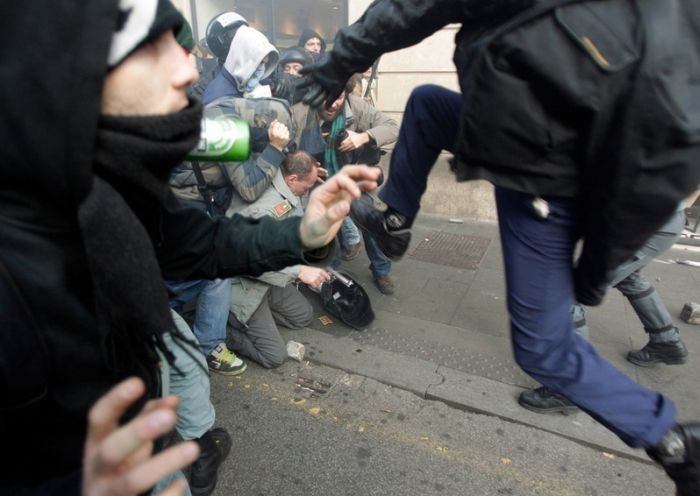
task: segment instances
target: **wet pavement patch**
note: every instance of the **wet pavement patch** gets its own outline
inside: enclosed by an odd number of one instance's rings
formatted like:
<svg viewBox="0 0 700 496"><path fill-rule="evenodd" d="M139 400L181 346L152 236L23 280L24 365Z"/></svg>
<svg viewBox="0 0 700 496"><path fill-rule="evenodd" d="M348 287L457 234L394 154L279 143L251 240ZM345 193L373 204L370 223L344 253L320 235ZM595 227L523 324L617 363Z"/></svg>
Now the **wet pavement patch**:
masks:
<svg viewBox="0 0 700 496"><path fill-rule="evenodd" d="M490 244L491 239L487 238L435 231L430 231L414 250L411 257L417 260L442 265L472 270L477 269Z"/></svg>

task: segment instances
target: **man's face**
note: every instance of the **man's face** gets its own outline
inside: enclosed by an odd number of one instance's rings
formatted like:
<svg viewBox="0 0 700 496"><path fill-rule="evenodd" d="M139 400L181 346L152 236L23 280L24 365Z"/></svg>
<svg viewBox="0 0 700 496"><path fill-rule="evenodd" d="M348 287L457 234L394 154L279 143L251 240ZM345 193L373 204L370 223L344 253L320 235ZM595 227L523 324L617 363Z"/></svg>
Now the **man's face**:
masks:
<svg viewBox="0 0 700 496"><path fill-rule="evenodd" d="M326 107L320 107L318 111L320 117L324 122L329 122L335 119L339 112L341 112L345 101L345 93L343 92L330 106Z"/></svg>
<svg viewBox="0 0 700 496"><path fill-rule="evenodd" d="M170 30L153 41L139 48L108 73L104 82L101 107L102 113L108 115L142 116L147 115L161 115L175 113L189 105L185 90L199 78L194 63L176 41Z"/></svg>
<svg viewBox="0 0 700 496"><path fill-rule="evenodd" d="M299 71L303 66L304 65L298 62L289 62L283 66L283 72L287 73L296 77L300 77Z"/></svg>
<svg viewBox="0 0 700 496"><path fill-rule="evenodd" d="M295 196L302 197L307 194L310 189L315 185L318 179L318 174L317 167L312 167L312 169L304 179L299 179L297 175L293 174L286 177L285 180L290 190Z"/></svg>
<svg viewBox="0 0 700 496"><path fill-rule="evenodd" d="M318 38L310 38L305 42L304 47L307 51L319 54L321 51L321 40Z"/></svg>

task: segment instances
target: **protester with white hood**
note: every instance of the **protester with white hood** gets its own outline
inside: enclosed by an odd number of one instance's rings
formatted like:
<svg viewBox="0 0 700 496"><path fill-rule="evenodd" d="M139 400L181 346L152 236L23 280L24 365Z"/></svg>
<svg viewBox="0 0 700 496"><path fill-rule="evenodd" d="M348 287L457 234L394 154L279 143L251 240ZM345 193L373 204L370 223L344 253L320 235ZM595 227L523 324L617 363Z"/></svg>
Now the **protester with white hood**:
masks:
<svg viewBox="0 0 700 496"><path fill-rule="evenodd" d="M271 97L270 87L259 83L270 76L278 64L279 54L277 50L261 32L248 26L240 26L230 48L222 69L202 94L202 101L205 105L221 97L240 97L244 96L261 97Z"/></svg>

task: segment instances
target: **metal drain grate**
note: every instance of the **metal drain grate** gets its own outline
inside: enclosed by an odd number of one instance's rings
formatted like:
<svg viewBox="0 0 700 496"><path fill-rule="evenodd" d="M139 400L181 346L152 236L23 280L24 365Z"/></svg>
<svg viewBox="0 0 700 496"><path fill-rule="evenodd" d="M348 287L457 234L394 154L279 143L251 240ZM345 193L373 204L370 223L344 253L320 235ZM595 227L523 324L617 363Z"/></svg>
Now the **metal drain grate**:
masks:
<svg viewBox="0 0 700 496"><path fill-rule="evenodd" d="M490 243L490 239L465 235L455 234L438 231L431 231L414 250L411 256L418 260L453 267L473 270L477 269Z"/></svg>

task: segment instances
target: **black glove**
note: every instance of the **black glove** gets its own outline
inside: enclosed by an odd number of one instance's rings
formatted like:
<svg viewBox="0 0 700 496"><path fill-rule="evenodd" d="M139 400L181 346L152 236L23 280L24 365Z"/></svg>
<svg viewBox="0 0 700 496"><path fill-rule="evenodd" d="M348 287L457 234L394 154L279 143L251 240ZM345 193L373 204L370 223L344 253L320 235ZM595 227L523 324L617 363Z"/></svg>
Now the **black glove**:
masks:
<svg viewBox="0 0 700 496"><path fill-rule="evenodd" d="M323 104L330 105L344 90L347 80L353 75L342 68L340 63L338 63L331 53L327 53L319 62L305 66L299 71L304 77L297 87L306 89L306 93L302 99L302 101L312 107L318 107Z"/></svg>
<svg viewBox="0 0 700 496"><path fill-rule="evenodd" d="M293 105L301 101L306 92L306 88L299 88L299 84L302 82L302 78L285 73L278 73L273 76L271 86L273 97L280 98L286 100L292 105Z"/></svg>

